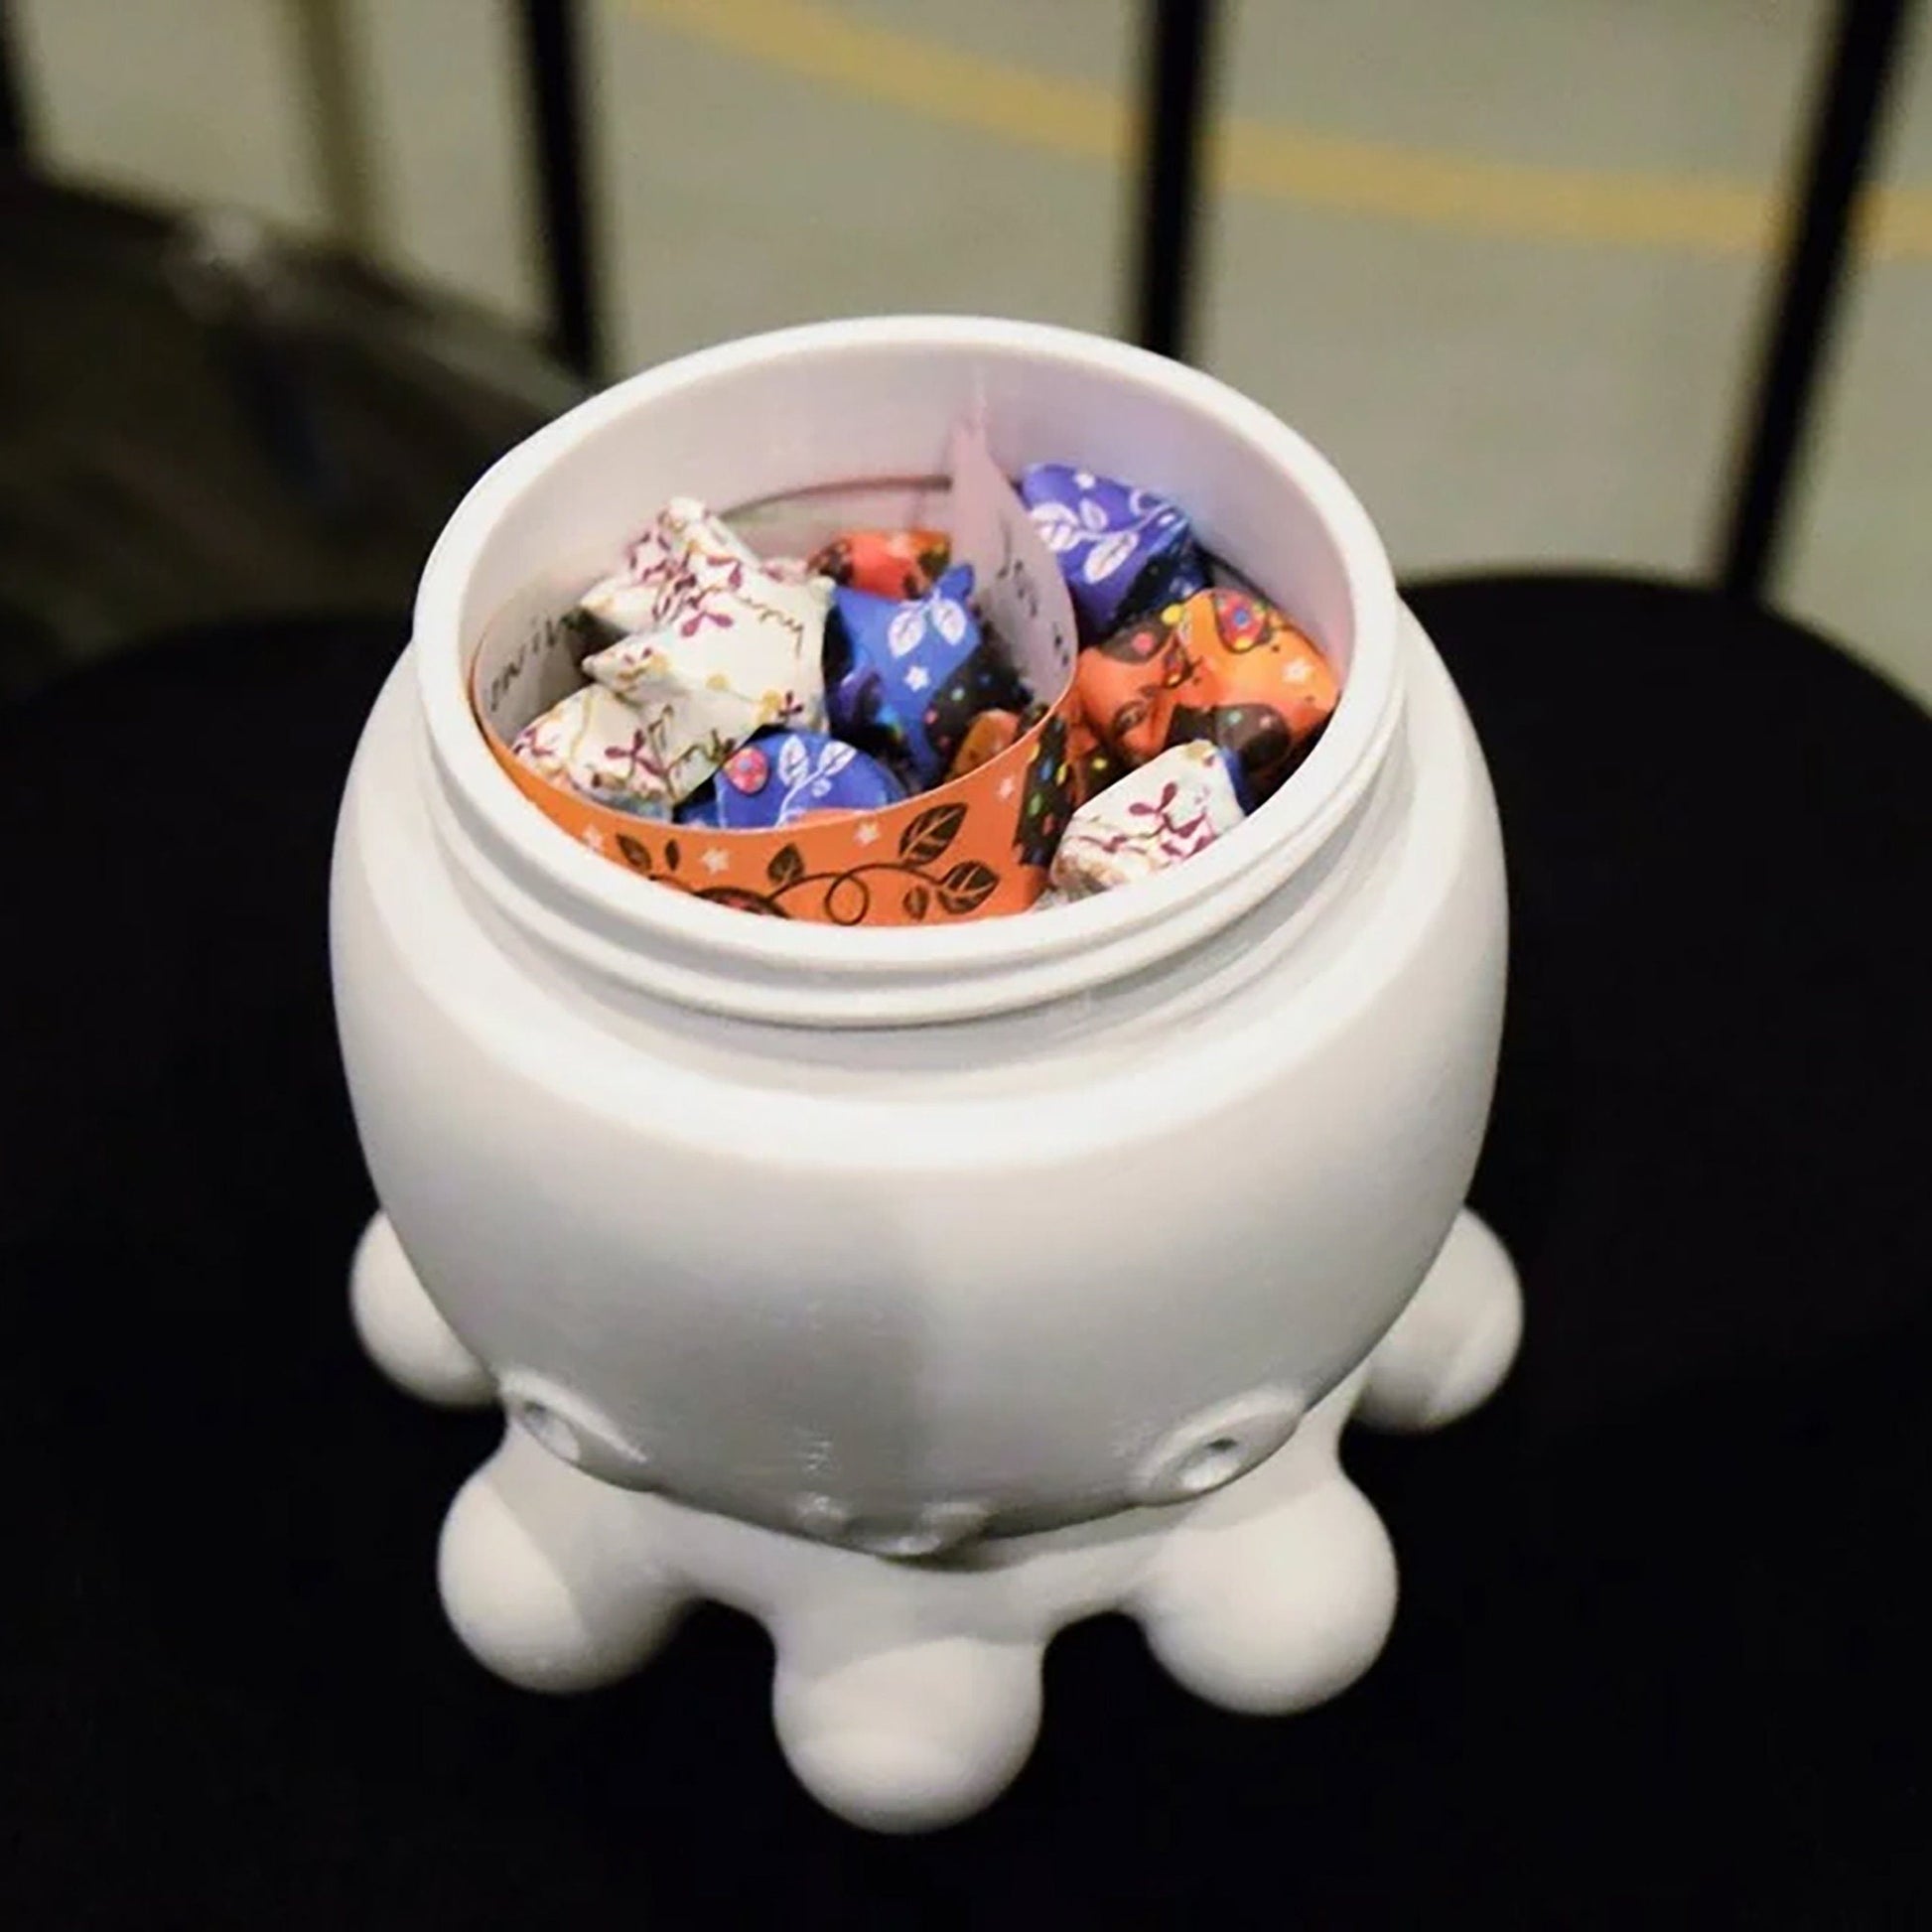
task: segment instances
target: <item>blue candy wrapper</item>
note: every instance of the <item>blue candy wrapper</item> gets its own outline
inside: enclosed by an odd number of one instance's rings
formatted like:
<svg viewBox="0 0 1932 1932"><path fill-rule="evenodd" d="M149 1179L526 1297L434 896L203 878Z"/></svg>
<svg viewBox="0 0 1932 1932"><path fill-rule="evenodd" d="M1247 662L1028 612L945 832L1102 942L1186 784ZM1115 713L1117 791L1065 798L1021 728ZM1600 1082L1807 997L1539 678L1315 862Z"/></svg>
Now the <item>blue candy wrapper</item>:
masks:
<svg viewBox="0 0 1932 1932"><path fill-rule="evenodd" d="M1037 529L1054 554L1088 639L1097 638L1144 612L1181 601L1207 586L1206 571L1186 516L1176 505L1157 493L1063 464L1043 463L1031 466L1020 478L1020 492Z"/></svg>
<svg viewBox="0 0 1932 1932"><path fill-rule="evenodd" d="M679 823L705 825L728 831L764 829L788 824L814 812L845 810L875 810L902 801L906 791L891 771L853 746L814 731L782 730L759 735L725 761L713 782L680 806L676 814Z"/></svg>
<svg viewBox="0 0 1932 1932"><path fill-rule="evenodd" d="M973 719L990 708L1023 709L1029 697L1015 672L983 634L969 602L975 582L971 566L949 568L925 596L899 601L842 587L835 592L826 665L826 704L829 723L840 736L903 766L917 789L943 780Z"/></svg>

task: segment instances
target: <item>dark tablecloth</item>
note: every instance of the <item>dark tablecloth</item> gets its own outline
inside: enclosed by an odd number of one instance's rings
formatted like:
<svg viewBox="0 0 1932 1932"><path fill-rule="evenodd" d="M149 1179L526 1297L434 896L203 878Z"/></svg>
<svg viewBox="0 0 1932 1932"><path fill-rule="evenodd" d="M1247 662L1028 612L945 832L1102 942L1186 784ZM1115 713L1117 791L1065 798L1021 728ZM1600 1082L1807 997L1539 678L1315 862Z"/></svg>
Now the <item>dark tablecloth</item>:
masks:
<svg viewBox="0 0 1932 1932"><path fill-rule="evenodd" d="M1928 1707L1923 1677L1932 1278L1932 725L1902 699L1799 628L1696 594L1636 582L1553 577L1428 586L1414 597L1465 693L1493 766L1510 855L1515 946L1500 1093L1475 1199L1516 1251L1527 1284L1528 1339L1513 1381L1483 1414L1436 1438L1351 1438L1350 1465L1392 1528L1404 1596L1383 1661L1337 1704L1295 1721L1237 1720L1171 1686L1120 1619L1078 1627L1049 1654L1042 1740L1012 1792L984 1817L928 1840L877 1841L835 1823L794 1788L768 1731L768 1646L749 1621L703 1609L644 1674L618 1690L556 1703L502 1688L464 1656L436 1605L431 1563L439 1516L495 1426L414 1405L358 1358L344 1308L345 1258L370 1204L335 1057L326 969L326 872L335 803L360 720L401 640L400 622L286 624L179 639L57 688L0 719L1 1382L7 1479L0 1918L24 1926L487 1926L1010 1922L1412 1925L1440 1913L1506 1923L1927 1923Z"/></svg>

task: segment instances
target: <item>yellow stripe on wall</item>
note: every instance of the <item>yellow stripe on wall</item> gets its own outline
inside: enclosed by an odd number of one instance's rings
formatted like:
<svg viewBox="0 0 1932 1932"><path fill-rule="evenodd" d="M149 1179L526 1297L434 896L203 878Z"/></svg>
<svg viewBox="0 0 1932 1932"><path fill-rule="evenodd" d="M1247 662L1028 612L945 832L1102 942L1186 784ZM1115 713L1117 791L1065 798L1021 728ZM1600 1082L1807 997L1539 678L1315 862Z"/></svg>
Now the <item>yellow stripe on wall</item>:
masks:
<svg viewBox="0 0 1932 1932"><path fill-rule="evenodd" d="M1309 132L1238 116L1223 116L1210 134L1207 171L1214 189L1331 212L1446 230L1555 243L1657 249L1712 255L1758 255L1771 245L1783 220L1784 197L1755 184L1724 178L1584 170L1511 163ZM1103 88L984 58L847 16L819 0L627 0L633 15L681 36L906 113L1062 155L1118 166L1132 152L1134 116L1124 102ZM1875 258L1932 260L1932 193L1896 188L1873 192L1860 219L1860 245Z"/></svg>

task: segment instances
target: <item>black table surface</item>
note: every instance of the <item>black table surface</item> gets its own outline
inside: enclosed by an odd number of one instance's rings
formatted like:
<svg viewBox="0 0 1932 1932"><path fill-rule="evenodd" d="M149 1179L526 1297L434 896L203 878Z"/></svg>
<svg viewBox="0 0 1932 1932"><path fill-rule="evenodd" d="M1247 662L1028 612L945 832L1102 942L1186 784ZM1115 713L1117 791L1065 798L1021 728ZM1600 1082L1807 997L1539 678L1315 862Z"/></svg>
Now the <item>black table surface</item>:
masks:
<svg viewBox="0 0 1932 1932"><path fill-rule="evenodd" d="M1350 1440L1349 1464L1392 1528L1404 1594L1383 1660L1334 1705L1293 1721L1235 1719L1173 1688L1120 1618L1078 1626L1051 1648L1041 1742L1012 1791L978 1820L923 1840L875 1840L826 1817L790 1782L768 1728L768 1644L753 1623L708 1607L628 1685L566 1702L509 1691L469 1661L441 1619L432 1577L439 1516L495 1435L488 1418L432 1412L388 1388L354 1349L344 1297L346 1255L370 1205L335 1055L326 965L327 863L336 800L360 721L402 638L400 621L291 623L176 639L51 690L1 718L0 1263L8 1557L0 1653L0 1920L23 1927L1081 1923L1417 1924L1425 1912L1519 1924L1925 1924L1929 1711L1924 1676L1932 1257L1932 724L1898 695L1795 625L1663 585L1576 576L1459 581L1414 594L1476 717L1501 801L1514 897L1511 996L1496 1113L1474 1197L1519 1257L1529 1311L1521 1363L1492 1406L1440 1437Z"/></svg>

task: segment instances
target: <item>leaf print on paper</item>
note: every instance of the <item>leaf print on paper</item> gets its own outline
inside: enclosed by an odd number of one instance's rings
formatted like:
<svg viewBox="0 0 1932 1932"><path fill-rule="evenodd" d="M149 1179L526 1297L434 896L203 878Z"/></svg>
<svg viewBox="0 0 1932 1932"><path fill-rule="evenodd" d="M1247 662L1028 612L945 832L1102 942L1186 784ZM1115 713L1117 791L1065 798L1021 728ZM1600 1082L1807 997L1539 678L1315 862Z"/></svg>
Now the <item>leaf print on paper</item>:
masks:
<svg viewBox="0 0 1932 1932"><path fill-rule="evenodd" d="M894 657L900 658L917 649L924 638L926 625L925 613L922 607L914 605L901 610L895 615L888 627L888 645Z"/></svg>
<svg viewBox="0 0 1932 1932"><path fill-rule="evenodd" d="M805 874L805 863L799 848L794 844L787 844L774 855L767 867L767 877L772 887L781 889L796 882Z"/></svg>
<svg viewBox="0 0 1932 1932"><path fill-rule="evenodd" d="M1132 529L1125 529L1097 539L1082 560L1081 573L1085 583L1096 584L1105 581L1132 557L1138 544L1137 534Z"/></svg>
<svg viewBox="0 0 1932 1932"><path fill-rule="evenodd" d="M799 753L795 759L780 759L780 773L789 767L798 773L796 780L787 786L778 806L777 822L781 823L832 794L836 777L859 757L856 748L836 740L810 750L791 740L784 750Z"/></svg>
<svg viewBox="0 0 1932 1932"><path fill-rule="evenodd" d="M959 832L966 815L966 806L959 804L929 807L917 815L899 837L900 860L911 867L932 864L946 852Z"/></svg>
<svg viewBox="0 0 1932 1932"><path fill-rule="evenodd" d="M734 887L713 887L700 890L695 896L704 900L733 909L780 918L790 917L774 900L763 896Z"/></svg>
<svg viewBox="0 0 1932 1932"><path fill-rule="evenodd" d="M1044 501L1031 506L1030 515L1048 549L1056 554L1063 554L1082 540L1082 533L1072 511L1067 505L1054 501Z"/></svg>
<svg viewBox="0 0 1932 1932"><path fill-rule="evenodd" d="M982 862L966 861L952 868L938 884L937 892L940 904L949 913L960 915L976 910L998 887L1000 877Z"/></svg>
<svg viewBox="0 0 1932 1932"><path fill-rule="evenodd" d="M622 857L633 869L648 874L655 870L650 851L639 841L627 834L617 835L617 844Z"/></svg>
<svg viewBox="0 0 1932 1932"><path fill-rule="evenodd" d="M967 634L968 622L967 613L959 603L951 599L941 598L933 601L928 607L930 624L948 643L958 644Z"/></svg>
<svg viewBox="0 0 1932 1932"><path fill-rule="evenodd" d="M924 920L930 905L930 893L924 885L915 885L906 892L902 899L902 908L913 920Z"/></svg>
<svg viewBox="0 0 1932 1932"><path fill-rule="evenodd" d="M1099 533L1105 531L1108 524L1107 512L1099 501L1091 497L1083 497L1079 506L1080 521L1088 532Z"/></svg>
<svg viewBox="0 0 1932 1932"><path fill-rule="evenodd" d="M788 791L794 789L809 775L810 765L809 755L803 743L796 738L788 738L781 745L777 760L777 778Z"/></svg>
<svg viewBox="0 0 1932 1932"><path fill-rule="evenodd" d="M832 922L842 925L854 925L863 921L871 905L871 889L865 880L856 874L848 873L835 880L826 897L825 909Z"/></svg>

